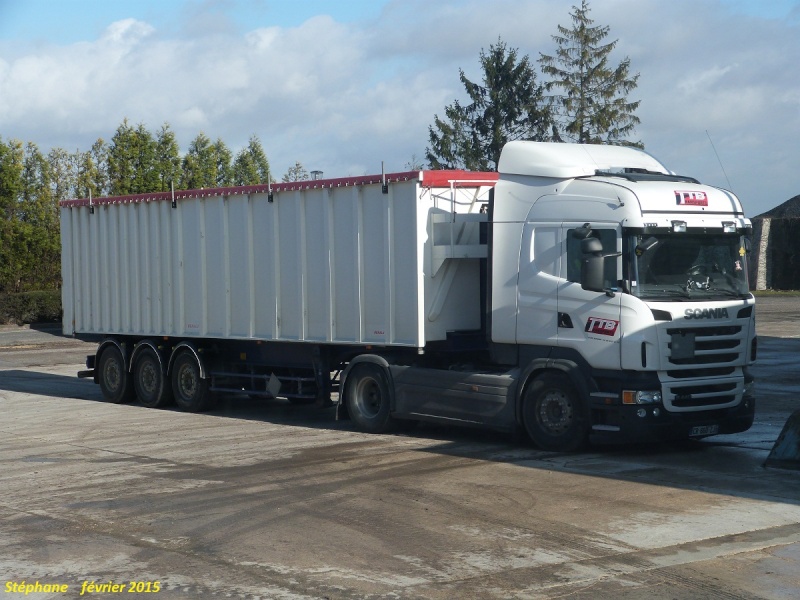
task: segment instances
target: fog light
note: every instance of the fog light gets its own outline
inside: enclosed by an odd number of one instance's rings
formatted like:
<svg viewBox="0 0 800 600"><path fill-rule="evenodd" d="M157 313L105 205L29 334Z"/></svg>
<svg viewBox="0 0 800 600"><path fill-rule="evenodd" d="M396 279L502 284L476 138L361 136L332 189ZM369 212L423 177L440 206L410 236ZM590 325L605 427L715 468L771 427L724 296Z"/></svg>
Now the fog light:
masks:
<svg viewBox="0 0 800 600"><path fill-rule="evenodd" d="M654 408L652 413L654 417L659 417L660 415L660 409L658 408Z"/></svg>
<svg viewBox="0 0 800 600"><path fill-rule="evenodd" d="M685 233L687 229L687 223L684 221L676 221L672 221L673 233Z"/></svg>
<svg viewBox="0 0 800 600"><path fill-rule="evenodd" d="M725 233L736 233L736 223L734 222L722 222L722 226L724 234Z"/></svg>
<svg viewBox="0 0 800 600"><path fill-rule="evenodd" d="M646 416L647 412L644 408L639 408L636 413L638 417L643 418Z"/></svg>

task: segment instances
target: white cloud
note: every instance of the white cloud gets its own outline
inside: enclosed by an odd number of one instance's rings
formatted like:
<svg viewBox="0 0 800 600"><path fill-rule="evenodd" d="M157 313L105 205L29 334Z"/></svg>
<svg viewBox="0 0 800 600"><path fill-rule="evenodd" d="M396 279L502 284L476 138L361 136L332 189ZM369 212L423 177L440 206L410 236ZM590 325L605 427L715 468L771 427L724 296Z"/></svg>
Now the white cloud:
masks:
<svg viewBox="0 0 800 600"><path fill-rule="evenodd" d="M100 43L112 49L123 49L135 45L141 40L154 32L154 28L146 23L130 18L111 23L100 38Z"/></svg>

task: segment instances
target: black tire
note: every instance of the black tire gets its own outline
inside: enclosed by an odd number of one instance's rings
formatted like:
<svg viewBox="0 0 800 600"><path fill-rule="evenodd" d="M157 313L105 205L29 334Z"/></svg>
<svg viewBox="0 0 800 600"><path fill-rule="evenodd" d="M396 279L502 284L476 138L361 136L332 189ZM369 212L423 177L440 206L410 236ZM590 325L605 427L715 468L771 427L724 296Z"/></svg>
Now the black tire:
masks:
<svg viewBox="0 0 800 600"><path fill-rule="evenodd" d="M345 400L350 417L362 430L372 433L386 432L394 429L396 423L390 414L390 393L388 381L384 369L377 365L370 363L360 363L353 367L347 378L345 386Z"/></svg>
<svg viewBox="0 0 800 600"><path fill-rule="evenodd" d="M173 400L172 388L163 370L158 357L153 349L148 347L142 350L135 360L133 371L133 383L137 398L142 405L149 408L155 408L165 406Z"/></svg>
<svg viewBox="0 0 800 600"><path fill-rule="evenodd" d="M111 403L121 403L131 401L135 396L131 377L126 368L125 362L120 351L116 346L110 345L102 351L98 364L98 382L104 397Z"/></svg>
<svg viewBox="0 0 800 600"><path fill-rule="evenodd" d="M199 361L189 352L181 352L176 359L172 367L171 378L173 394L176 405L182 410L189 412L201 412L213 407L213 398L209 388L209 380L201 378Z"/></svg>
<svg viewBox="0 0 800 600"><path fill-rule="evenodd" d="M532 381L525 392L523 400L523 423L528 434L534 443L543 450L562 452L575 452L585 447L588 441L589 429L589 420L587 407L572 383L566 375L551 372L543 374Z"/></svg>

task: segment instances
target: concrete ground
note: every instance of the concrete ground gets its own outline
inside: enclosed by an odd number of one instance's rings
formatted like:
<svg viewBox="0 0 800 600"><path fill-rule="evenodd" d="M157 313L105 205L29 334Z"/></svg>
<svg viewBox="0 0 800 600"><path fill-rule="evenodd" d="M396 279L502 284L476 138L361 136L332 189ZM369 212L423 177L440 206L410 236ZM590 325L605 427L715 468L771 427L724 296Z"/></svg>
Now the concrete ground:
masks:
<svg viewBox="0 0 800 600"><path fill-rule="evenodd" d="M0 328L0 581L6 598L107 598L120 594L89 587L112 583L142 591L124 597L185 598L490 598L788 599L800 597L800 472L762 466L788 415L799 408L800 298L759 300L758 412L750 432L676 445L605 447L574 455L547 453L491 433L423 426L408 435L370 435L357 432L351 422L335 422L333 412L274 401L224 400L216 411L198 415L102 402L98 386L74 376L93 346L58 336L58 329ZM23 594L25 585L67 584L67 591Z"/></svg>

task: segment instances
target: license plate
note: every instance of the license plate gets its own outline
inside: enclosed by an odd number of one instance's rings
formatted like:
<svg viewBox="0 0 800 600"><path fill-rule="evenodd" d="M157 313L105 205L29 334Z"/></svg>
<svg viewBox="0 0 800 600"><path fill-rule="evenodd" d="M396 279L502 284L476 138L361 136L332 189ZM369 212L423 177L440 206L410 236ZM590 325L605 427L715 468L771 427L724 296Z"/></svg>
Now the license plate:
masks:
<svg viewBox="0 0 800 600"><path fill-rule="evenodd" d="M719 433L719 425L715 424L713 425L705 425L692 427L690 431L690 436L700 436L713 435Z"/></svg>

